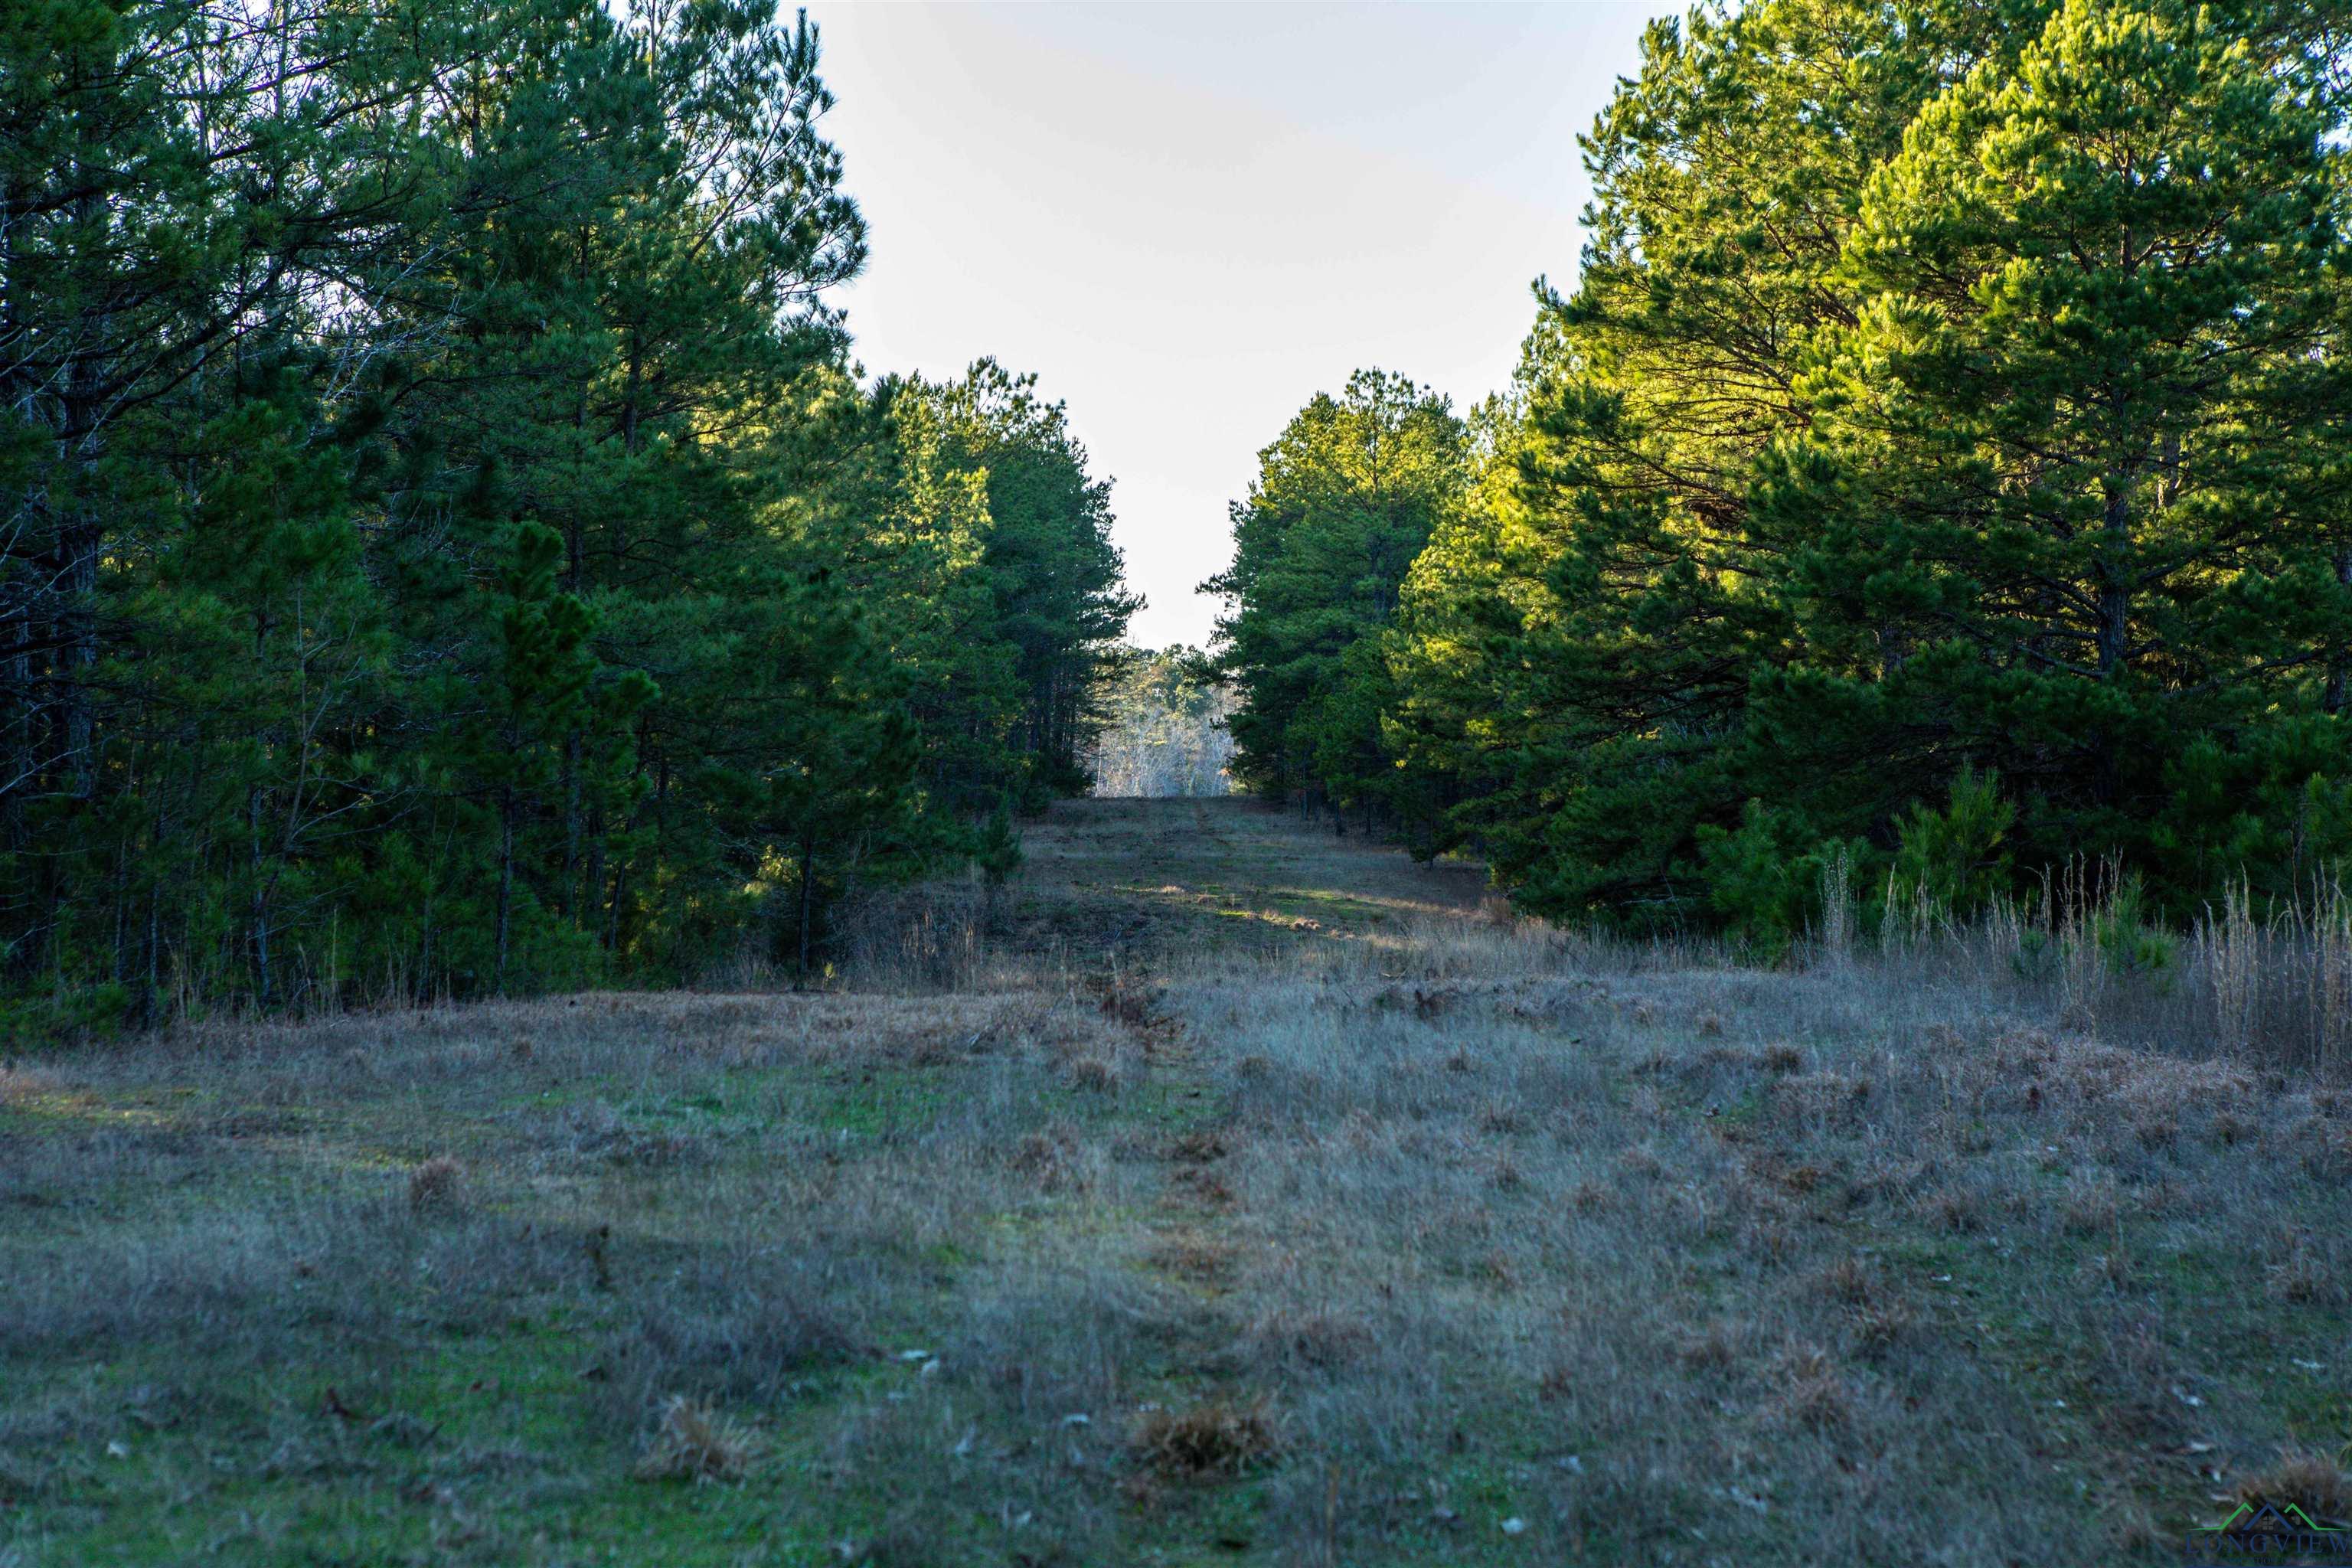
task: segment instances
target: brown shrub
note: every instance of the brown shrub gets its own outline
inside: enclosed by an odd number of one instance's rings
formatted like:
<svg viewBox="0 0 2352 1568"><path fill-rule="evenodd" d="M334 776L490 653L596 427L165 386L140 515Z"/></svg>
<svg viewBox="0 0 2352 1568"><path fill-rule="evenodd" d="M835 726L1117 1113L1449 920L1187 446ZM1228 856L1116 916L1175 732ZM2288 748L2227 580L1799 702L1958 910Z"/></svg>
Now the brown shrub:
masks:
<svg viewBox="0 0 2352 1568"><path fill-rule="evenodd" d="M1192 1477L1239 1474L1274 1459L1282 1448L1277 1425L1265 1396L1245 1399L1217 1396L1179 1410L1160 1409L1139 1415L1132 1435L1132 1445L1141 1460L1166 1474Z"/></svg>
<svg viewBox="0 0 2352 1568"><path fill-rule="evenodd" d="M2308 1304L2323 1300L2330 1295L2332 1281L2327 1266L2297 1238L2291 1239L2281 1256L2265 1266L2264 1276L2266 1291L2276 1300L2295 1304Z"/></svg>
<svg viewBox="0 0 2352 1568"><path fill-rule="evenodd" d="M751 1435L703 1405L680 1394L669 1400L636 1470L638 1478L648 1480L727 1481L740 1479L748 1469L753 1451Z"/></svg>
<svg viewBox="0 0 2352 1568"><path fill-rule="evenodd" d="M1118 1086L1118 1077L1116 1068L1108 1061L1097 1056L1084 1056L1072 1060L1068 1069L1069 1079L1075 1088L1090 1092L1106 1093L1114 1091Z"/></svg>
<svg viewBox="0 0 2352 1568"><path fill-rule="evenodd" d="M2120 1208L2118 1191L2111 1178L2077 1176L2069 1180L2061 1205L2063 1228L2078 1235L2102 1234L2113 1231L2118 1223Z"/></svg>
<svg viewBox="0 0 2352 1568"><path fill-rule="evenodd" d="M1908 1336L1916 1323L1916 1314L1906 1303L1897 1300L1877 1300L1861 1309L1854 1317L1855 1345L1862 1354L1874 1360L1884 1355Z"/></svg>
<svg viewBox="0 0 2352 1568"><path fill-rule="evenodd" d="M1194 1163L1205 1163L1223 1158L1231 1152L1223 1135L1213 1129L1198 1129L1178 1135L1171 1143L1169 1152L1173 1159Z"/></svg>
<svg viewBox="0 0 2352 1568"><path fill-rule="evenodd" d="M1770 1089L1770 1104L1782 1119L1806 1122L1843 1123L1853 1119L1870 1096L1869 1083L1834 1071L1825 1070L1804 1074L1791 1074L1779 1079Z"/></svg>
<svg viewBox="0 0 2352 1568"><path fill-rule="evenodd" d="M1876 1293L1878 1281L1874 1270L1861 1258L1850 1256L1829 1265L1816 1276L1813 1283L1822 1293L1840 1301L1857 1306L1868 1304Z"/></svg>
<svg viewBox="0 0 2352 1568"><path fill-rule="evenodd" d="M454 1212L465 1206L467 1195L464 1168L457 1160L446 1156L436 1156L412 1170L406 1192L411 1211L420 1215Z"/></svg>
<svg viewBox="0 0 2352 1568"><path fill-rule="evenodd" d="M1981 1222L1981 1205L1975 1193L1964 1188L1951 1187L1931 1194L1919 1205L1920 1217L1935 1226L1958 1234L1969 1234L1978 1230Z"/></svg>
<svg viewBox="0 0 2352 1568"><path fill-rule="evenodd" d="M1853 1394L1847 1380L1828 1352L1813 1346L1794 1345L1781 1354L1776 1367L1782 1385L1777 1404L1779 1418L1790 1425L1815 1431L1832 1430L1849 1425L1854 1414Z"/></svg>
<svg viewBox="0 0 2352 1568"><path fill-rule="evenodd" d="M1520 1134L1528 1131L1528 1121L1522 1108L1505 1102L1495 1102L1486 1107L1480 1116L1480 1127L1485 1131L1506 1136Z"/></svg>
<svg viewBox="0 0 2352 1568"><path fill-rule="evenodd" d="M2339 1525L2352 1521L2352 1479L2334 1458L2322 1453L2284 1450L2271 1467L2237 1479L2231 1492L2236 1500L2244 1503L2298 1509L2315 1523Z"/></svg>
<svg viewBox="0 0 2352 1568"><path fill-rule="evenodd" d="M1049 1129L1025 1134L1005 1156L1009 1168L1035 1181L1043 1191L1053 1193L1084 1185L1084 1173L1078 1163L1078 1141L1073 1130L1060 1124Z"/></svg>

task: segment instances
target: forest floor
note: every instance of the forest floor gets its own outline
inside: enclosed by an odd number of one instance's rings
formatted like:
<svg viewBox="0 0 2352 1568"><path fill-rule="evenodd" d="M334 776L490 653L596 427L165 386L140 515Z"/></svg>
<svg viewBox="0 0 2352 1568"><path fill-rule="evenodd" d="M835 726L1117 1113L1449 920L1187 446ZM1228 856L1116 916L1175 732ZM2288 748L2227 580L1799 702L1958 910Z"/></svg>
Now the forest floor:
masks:
<svg viewBox="0 0 2352 1568"><path fill-rule="evenodd" d="M1487 912L1475 867L1426 867L1247 802L1073 802L1038 826L984 941L954 897L915 910L827 993L608 994L184 1032L0 1068L0 1564L396 1564L2019 1563L2169 1561L2249 1476L2325 1511L2352 1403L2345 1184L2352 1175L2352 1098L2325 1086L2081 1037L1930 968L1764 973L1581 942Z"/></svg>

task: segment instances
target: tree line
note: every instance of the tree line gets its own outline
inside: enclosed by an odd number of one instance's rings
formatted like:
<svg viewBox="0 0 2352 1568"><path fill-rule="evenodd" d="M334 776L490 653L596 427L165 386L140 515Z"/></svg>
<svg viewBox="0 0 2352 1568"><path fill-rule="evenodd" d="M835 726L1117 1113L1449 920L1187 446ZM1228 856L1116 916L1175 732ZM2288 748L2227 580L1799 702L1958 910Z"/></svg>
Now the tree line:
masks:
<svg viewBox="0 0 2352 1568"><path fill-rule="evenodd" d="M2289 900L2352 855L2352 385L2346 370L2352 316L2352 35L2340 7L2313 0L1763 0L1660 22L1581 147L1594 191L1575 289L1545 287L1513 385L1465 416L1410 380L1370 372L1308 405L1268 447L1235 527L1218 654L1246 703L1233 726L1248 783L1401 836L1423 854L1475 846L1522 905L1548 916L1726 933L1775 948L1819 917L1824 882L1947 916L2042 888L2053 868L2090 863L2104 891L2185 915L2233 887Z"/></svg>
<svg viewBox="0 0 2352 1568"><path fill-rule="evenodd" d="M1230 727L1234 706L1230 690L1206 669L1200 651L1180 645L1160 650L1126 649L1118 664L1105 672L1101 687L1102 722L1091 748L1092 794L1109 798L1221 797L1231 792L1228 767L1234 749Z"/></svg>
<svg viewBox="0 0 2352 1568"><path fill-rule="evenodd" d="M1108 533L1108 496L1058 406L992 361L950 382L863 374L832 293L864 265L866 232L827 138L816 29L760 0L421 0L383 7L307 0L52 0L12 10L0 55L0 966L12 1028L146 1021L185 1007L315 1005L354 995L465 994L683 977L749 952L803 963L844 886L1003 854L1003 814L1084 786L1098 668L1133 609Z"/></svg>

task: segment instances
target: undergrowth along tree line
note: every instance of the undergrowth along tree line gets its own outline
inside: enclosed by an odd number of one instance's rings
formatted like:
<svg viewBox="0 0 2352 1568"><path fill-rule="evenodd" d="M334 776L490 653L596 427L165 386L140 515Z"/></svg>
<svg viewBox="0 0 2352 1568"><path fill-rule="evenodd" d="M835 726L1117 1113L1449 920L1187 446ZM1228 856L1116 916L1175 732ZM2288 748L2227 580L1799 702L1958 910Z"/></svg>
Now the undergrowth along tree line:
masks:
<svg viewBox="0 0 2352 1568"><path fill-rule="evenodd" d="M147 1021L176 1009L686 979L717 961L796 956L845 883L956 864L989 845L999 811L1083 787L1098 668L1133 609L1108 533L1108 496L1057 406L992 361L950 383L863 375L829 293L863 266L866 232L825 134L816 29L760 0L601 5L591 0L422 0L396 6L43 0L0 29L0 960L16 1028Z"/></svg>
<svg viewBox="0 0 2352 1568"><path fill-rule="evenodd" d="M2178 919L2242 894L2290 902L2352 856L2352 384L2347 374L2352 33L2339 6L2297 0L1768 0L1654 24L1640 63L1582 142L1595 193L1574 291L1546 288L1512 387L1465 417L1411 382L1370 373L1308 405L1267 451L1236 524L1219 656L1243 694L1237 770L1252 785L1385 826L1424 853L1475 845L1523 908L1650 929L1717 930L1772 950L1822 920L1824 884L1952 920L2032 893L2070 861L2099 872L2074 884Z"/></svg>

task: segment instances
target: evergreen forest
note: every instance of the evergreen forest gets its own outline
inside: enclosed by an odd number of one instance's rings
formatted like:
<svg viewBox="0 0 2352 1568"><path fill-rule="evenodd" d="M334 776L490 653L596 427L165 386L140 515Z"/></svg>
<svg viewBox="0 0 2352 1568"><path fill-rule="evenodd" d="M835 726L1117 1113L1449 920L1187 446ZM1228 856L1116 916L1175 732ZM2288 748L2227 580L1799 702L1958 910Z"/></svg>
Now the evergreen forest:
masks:
<svg viewBox="0 0 2352 1568"><path fill-rule="evenodd" d="M817 28L760 0L420 0L373 7L307 0L41 0L10 6L0 46L0 969L18 1028L131 1025L224 1005L262 1008L679 981L744 956L805 967L840 891L1004 853L1003 817L1084 786L1097 675L1134 606L1108 536L1108 495L1055 404L992 360L950 383L862 373L832 292L865 265L866 228L826 133Z"/></svg>
<svg viewBox="0 0 2352 1568"><path fill-rule="evenodd" d="M2065 884L2151 919L2184 920L2230 897L2287 904L2333 882L2352 842L2352 30L2326 0L1763 0L1659 22L1581 146L1594 192L1574 289L1543 285L1510 388L1465 413L1405 377L1369 371L1307 404L1267 447L1234 524L1218 658L1242 694L1236 771L1252 786L1431 853L1476 848L1522 908L1558 920L1710 932L1771 952L1821 918L1824 888L1854 889L1884 914L1957 920Z"/></svg>

